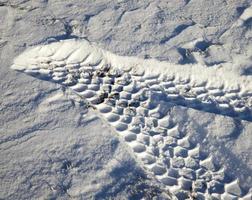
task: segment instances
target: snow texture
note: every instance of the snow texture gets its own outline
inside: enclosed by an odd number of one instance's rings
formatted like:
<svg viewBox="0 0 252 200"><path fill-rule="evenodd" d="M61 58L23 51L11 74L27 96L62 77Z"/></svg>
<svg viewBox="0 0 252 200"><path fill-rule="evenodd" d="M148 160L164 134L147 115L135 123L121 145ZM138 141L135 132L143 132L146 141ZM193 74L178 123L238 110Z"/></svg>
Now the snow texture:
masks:
<svg viewBox="0 0 252 200"><path fill-rule="evenodd" d="M220 0L210 1L197 0L185 1L116 1L42 1L0 1L0 29L1 33L0 44L1 65L0 70L0 86L1 90L0 101L0 144L1 154L0 173L1 177L0 198L5 199L132 199L152 199L156 196L166 199L170 191L176 195L178 199L194 198L219 199L251 199L252 178L251 93L251 58L252 54L251 41L251 1L224 1ZM71 91L81 88L64 89L56 83L42 81L19 73L13 72L10 68L15 57L25 50L37 45L56 44L61 40L71 38L86 39L102 49L121 56L135 56L133 64L142 57L140 66L144 66L147 71L149 66L160 72L162 67L167 67L180 77L183 69L190 79L189 86L204 80L214 88L202 88L207 95L213 89L212 97L222 93L226 94L227 88L231 86L228 104L238 99L228 111L224 112L225 106L219 109L220 102L202 105L203 98L196 102L186 101L182 87L178 89L180 100L172 100L168 114L170 124L165 120L157 122L168 129L170 139L167 143L174 155L171 159L169 170L169 177L160 182L157 177L164 172L160 166L145 170L145 166L117 134L126 126L117 126L115 131L105 120L117 120L117 116L102 117L97 110L92 110L86 100ZM190 65L202 67L194 80ZM193 179L197 170L199 175L204 177L207 185ZM221 66L220 78L207 75L217 71L216 66ZM186 80L178 78L173 84L183 83L187 84ZM162 138L152 136L159 144L163 145ZM127 140L134 140L135 135L128 135ZM194 189L190 188L192 178L194 183ZM159 63L164 60L175 64ZM158 112L148 112L158 117ZM137 144L136 151L143 151ZM221 172L227 172L224 180ZM126 63L131 61L127 58L122 61ZM158 96L154 104L161 101ZM176 186L185 188L177 191ZM190 172L187 167L196 169ZM151 170L157 175L152 177ZM127 90L134 88L132 84ZM148 60L152 58L160 61ZM239 82L237 88L235 82Z"/></svg>
<svg viewBox="0 0 252 200"><path fill-rule="evenodd" d="M120 57L98 48L84 40L77 40L71 39L35 47L26 51L15 59L12 68L16 70L44 80L58 83L65 87L69 88L78 95L77 100L82 97L88 107L98 110L101 117L105 119L124 140L132 150L143 167L148 170L169 190L179 198L200 198L207 199L211 194L221 198L227 195L234 195L234 189L237 197L243 198L248 195L240 188L239 179L230 177L228 170L215 161L212 152L206 153L202 152L201 141L192 141L193 133L182 130L183 125L172 117L173 106L177 105L219 114L232 116L234 118L251 120L252 112L250 103L250 94L252 82L249 78L240 77L230 71L223 71L223 64L206 69L203 69L207 66L193 65L179 65L151 60L144 60L127 57Z"/></svg>

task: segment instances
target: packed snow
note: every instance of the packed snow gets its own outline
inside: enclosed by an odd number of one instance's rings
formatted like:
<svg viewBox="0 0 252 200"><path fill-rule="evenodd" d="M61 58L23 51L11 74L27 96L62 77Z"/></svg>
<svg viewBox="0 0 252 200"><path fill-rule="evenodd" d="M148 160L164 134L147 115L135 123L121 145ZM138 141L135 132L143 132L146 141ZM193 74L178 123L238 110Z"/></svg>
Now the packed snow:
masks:
<svg viewBox="0 0 252 200"><path fill-rule="evenodd" d="M0 78L0 147L1 151L0 174L1 178L0 191L0 199L179 199L252 199L252 78L251 61L252 51L251 1L194 0L188 1L99 1L22 1L14 0L0 2L0 53L1 59Z"/></svg>
<svg viewBox="0 0 252 200"><path fill-rule="evenodd" d="M211 152L203 153L200 143L192 142L193 136L183 130L179 123L170 118L170 113L175 105L190 107L207 112L211 112L243 119L252 120L251 99L247 98L251 95L252 81L247 77L239 76L232 71L228 71L221 65L206 69L206 66L194 65L176 65L169 63L118 56L95 47L86 41L71 39L36 47L26 51L14 60L13 69L41 79L58 83L73 90L78 96L77 101L81 98L87 101L86 106L99 111L101 115L126 142L144 168L150 171L161 184L165 185L167 189L179 198L201 198L206 199L212 196L223 198L234 195L241 198L249 198L250 193L241 190L238 178L230 176L228 171L216 162Z"/></svg>

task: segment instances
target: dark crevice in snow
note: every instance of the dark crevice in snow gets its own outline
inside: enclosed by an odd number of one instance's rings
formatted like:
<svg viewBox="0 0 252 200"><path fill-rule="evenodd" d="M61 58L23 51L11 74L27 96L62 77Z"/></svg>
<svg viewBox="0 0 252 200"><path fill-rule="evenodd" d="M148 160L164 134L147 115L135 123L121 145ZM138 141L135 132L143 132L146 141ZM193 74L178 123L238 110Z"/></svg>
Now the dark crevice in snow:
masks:
<svg viewBox="0 0 252 200"><path fill-rule="evenodd" d="M200 41L195 44L195 46L196 48L202 50L200 51L204 51L211 45L213 44L209 41L203 41L205 40L201 41Z"/></svg>
<svg viewBox="0 0 252 200"><path fill-rule="evenodd" d="M191 64L196 63L196 61L191 54L189 49L181 48L183 47L178 47L177 49L180 54L182 55L182 59L178 61L180 62L177 63L182 64Z"/></svg>
<svg viewBox="0 0 252 200"><path fill-rule="evenodd" d="M185 4L185 6L192 0L184 0Z"/></svg>
<svg viewBox="0 0 252 200"><path fill-rule="evenodd" d="M252 27L252 17L250 18L243 22L245 23L243 24L247 29L251 29Z"/></svg>
<svg viewBox="0 0 252 200"><path fill-rule="evenodd" d="M248 76L252 76L252 65L250 66L248 66L244 68L241 75Z"/></svg>
<svg viewBox="0 0 252 200"><path fill-rule="evenodd" d="M121 21L123 17L126 12L127 11L123 11L119 16L116 21L115 24L116 25L118 25Z"/></svg>

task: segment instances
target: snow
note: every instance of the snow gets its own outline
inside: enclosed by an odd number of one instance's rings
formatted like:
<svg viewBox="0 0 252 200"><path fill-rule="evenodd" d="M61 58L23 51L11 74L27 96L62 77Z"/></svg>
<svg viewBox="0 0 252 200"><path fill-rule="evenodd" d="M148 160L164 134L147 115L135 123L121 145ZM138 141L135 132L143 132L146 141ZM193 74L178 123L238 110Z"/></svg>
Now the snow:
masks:
<svg viewBox="0 0 252 200"><path fill-rule="evenodd" d="M194 172L210 181L207 186L211 196L220 199L240 196L244 199L251 199L252 149L251 142L251 114L243 110L244 101L247 109L251 109L251 5L251 1L212 1L198 0L170 2L166 1L95 1L64 1L5 1L0 4L1 57L0 78L1 93L0 98L0 146L1 152L0 173L1 177L0 198L7 199L69 199L70 197L80 199L140 199L143 195L147 199L167 192L165 186L157 182L158 176L163 184L174 185L167 188L180 199L192 198L195 194L199 199L204 197L205 185L199 180L193 182L195 190L191 193L176 191L179 187L188 192L191 182L185 177L193 177ZM169 110L168 121L160 123L168 127L171 135L165 139L170 146L165 153L172 156L173 150L180 156L171 158L171 167L167 168L168 176L162 177L163 167L159 162L147 170L139 160L143 156L147 163L153 163L157 157L139 153L139 158L126 143L135 144L138 139L148 143L148 138L136 128L125 134L126 145L121 133L129 119L122 118L120 109L115 110L118 116L103 117L104 113L110 114L111 106L99 104L96 111L87 106L87 102L71 91L83 91L88 81L83 77L82 85L73 84L72 89L62 88L57 84L36 79L10 69L14 59L19 54L21 59L29 49L34 49L33 57L37 55L37 46L56 45L58 40L69 39L73 37L81 38L82 43L86 39L92 42L93 49L84 45L72 54L67 64L72 65L83 56L84 64L98 65L100 57L106 63L110 63L116 74L128 66L134 76L145 74L145 78L141 80L153 86L153 90L160 91L159 82L154 76L166 74L171 81L165 85L173 84L177 86L181 83L188 85L196 84L195 93L199 96L201 104L182 92L182 87L169 88L168 98L172 105L165 105L166 101L155 108L161 97L152 98L136 112L145 114L148 107L153 118L159 118ZM230 99L240 99L233 104L234 112L230 115L230 108L226 110L226 104L218 103L215 111L204 96L206 92L214 96L223 93ZM59 59L66 59L73 49L72 45L61 48ZM210 173L198 168L197 158L201 158L206 167L218 170ZM131 90L135 90L141 81L135 81L122 96L127 99ZM94 80L86 94L87 98L97 94L90 91L96 91L95 82L99 80ZM48 61L47 57L55 53L45 48L40 53L46 56L40 62ZM37 78L38 74L33 71L38 67L35 62L27 72ZM153 135L153 144L163 145L162 138ZM45 79L51 69L42 69L40 78ZM174 166L191 166L195 171L178 169ZM123 122L109 124L105 118L115 121L119 117ZM178 104L178 99L177 89L184 100ZM145 124L140 117L133 123ZM146 126L151 126L157 121L149 120ZM137 151L141 152L145 149L137 144ZM102 52L110 52L104 58L98 49ZM73 77L68 75L68 83L72 83ZM127 76L119 82L127 84ZM175 79L169 76L171 72L176 75ZM91 56L86 60L87 52L91 52ZM151 170L157 173L155 177L151 175ZM57 65L66 65L60 61L57 61ZM25 58L21 61L25 63L29 60ZM202 81L208 81L207 87ZM227 171L228 177L222 175ZM59 70L57 77L62 75ZM117 131L112 127L116 124ZM167 73L162 69L167 67ZM129 114L135 111L127 110ZM191 155L182 159L184 155Z"/></svg>
<svg viewBox="0 0 252 200"><path fill-rule="evenodd" d="M249 96L252 84L248 77L244 77L231 71L219 71L228 69L221 64L211 68L196 64L180 65L148 59L143 60L138 58L118 56L98 48L84 40L70 39L36 47L26 51L15 59L11 68L38 78L58 83L65 87L69 88L78 95L77 99L82 98L89 107L101 112L96 114L108 122L127 144L135 154L136 159L144 168L179 198L188 196L192 191L207 198L209 194L220 194L224 192L233 195L229 188L230 181L234 180L228 170L223 170L227 177L220 180L215 178L214 174L223 173L222 165L217 164L213 156L213 152L202 153L200 142L188 143L187 148L179 140L190 141L194 136L189 132L182 132L180 124L165 117L170 115L170 110L175 105L187 107L193 107L194 109L226 116L230 116L237 120L244 119L250 121L252 113L247 96ZM203 181L206 186L205 191L195 191L194 182ZM169 181L172 177L167 172L171 169L177 169L179 176L173 181ZM199 95L189 92L195 88L201 87L201 91ZM163 119L168 122L172 121L173 125L163 128ZM241 190L235 195L242 198L248 193ZM215 135L221 136L222 132L228 131L228 125ZM185 166L186 161L192 159L193 166L189 165ZM231 93L237 97L234 98L225 97ZM134 121L140 118L144 119L139 124ZM80 49L84 51L85 59L80 54ZM75 61L68 64L73 54ZM175 140L172 145L168 142L171 138ZM231 126L232 132L239 127ZM228 90L226 85L237 90ZM219 129L221 124L211 130ZM104 106L111 108L104 111ZM215 78L220 74L221 80ZM217 106L218 110L214 110L213 106ZM75 56L78 51L79 59ZM238 181L236 189L240 187ZM138 110L145 109L144 113ZM191 82L191 76L195 77ZM170 149L168 155L166 149ZM131 109L132 113L126 111ZM240 107L235 106L236 102ZM134 132L137 126L138 131ZM180 102L184 100L185 104ZM172 101L174 105L170 105Z"/></svg>

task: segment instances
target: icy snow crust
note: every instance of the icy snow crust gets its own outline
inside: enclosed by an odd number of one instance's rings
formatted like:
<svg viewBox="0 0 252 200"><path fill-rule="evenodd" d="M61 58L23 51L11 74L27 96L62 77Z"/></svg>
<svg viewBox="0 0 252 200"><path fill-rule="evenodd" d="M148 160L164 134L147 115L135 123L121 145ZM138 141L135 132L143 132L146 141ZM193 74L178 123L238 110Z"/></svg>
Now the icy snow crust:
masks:
<svg viewBox="0 0 252 200"><path fill-rule="evenodd" d="M251 198L250 188L242 188L238 178L230 176L229 172L220 163L216 163L214 156L211 152L207 154L201 151L201 144L193 140L193 134L184 130L182 126L171 117L174 105L190 108L206 112L218 114L240 120L252 121L252 103L251 99L252 81L248 76L241 76L229 66L217 65L208 68L199 64L178 65L161 61L119 56L99 48L84 40L77 40L71 39L35 47L27 50L15 59L12 68L38 78L57 83L69 88L81 98L87 102L88 107L95 109L114 129L124 140L133 151L137 159L146 170L154 175L157 180L180 199L186 198L207 199L211 196L217 199L230 199L234 198L247 199Z"/></svg>

